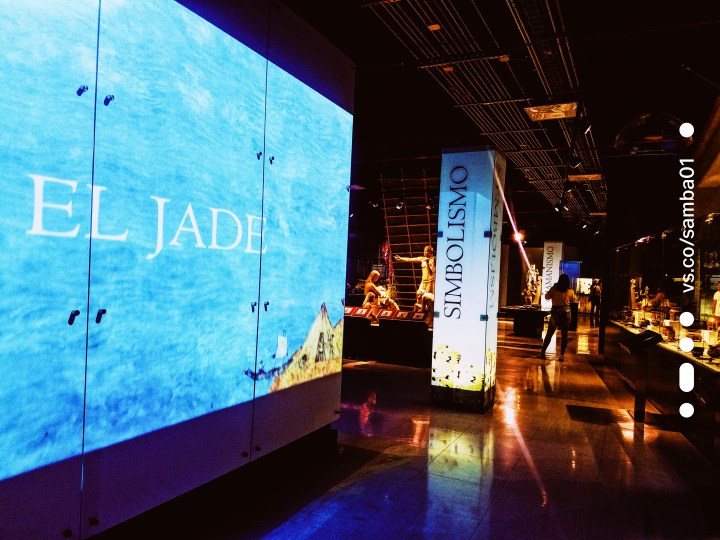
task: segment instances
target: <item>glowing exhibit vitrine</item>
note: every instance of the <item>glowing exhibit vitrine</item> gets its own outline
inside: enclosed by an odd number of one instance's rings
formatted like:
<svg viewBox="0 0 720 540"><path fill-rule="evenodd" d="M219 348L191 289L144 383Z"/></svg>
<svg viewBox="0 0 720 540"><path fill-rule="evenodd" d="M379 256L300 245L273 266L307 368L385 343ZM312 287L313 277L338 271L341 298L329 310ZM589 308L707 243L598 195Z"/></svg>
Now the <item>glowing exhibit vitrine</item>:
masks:
<svg viewBox="0 0 720 540"><path fill-rule="evenodd" d="M0 69L11 76L0 89L1 145L7 157L1 174L0 291L2 334L0 449L0 537L87 537L227 472L335 420L338 410L352 118L348 100L340 105L283 67L282 46L275 45L268 28L278 27L289 14L258 0L252 8L265 17L245 46L241 31L227 33L175 1L61 0L50 3L0 1ZM300 407L306 414L288 420Z"/></svg>

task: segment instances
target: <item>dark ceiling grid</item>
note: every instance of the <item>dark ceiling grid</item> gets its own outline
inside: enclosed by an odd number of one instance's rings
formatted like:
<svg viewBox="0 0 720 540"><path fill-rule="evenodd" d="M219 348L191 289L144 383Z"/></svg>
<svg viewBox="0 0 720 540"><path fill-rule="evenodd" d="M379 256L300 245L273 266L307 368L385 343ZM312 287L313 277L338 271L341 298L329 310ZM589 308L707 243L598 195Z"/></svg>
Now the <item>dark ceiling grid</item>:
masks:
<svg viewBox="0 0 720 540"><path fill-rule="evenodd" d="M522 107L560 101L578 101L578 116L585 117L580 86L561 14L556 3L543 0L509 0L492 3L458 2L447 0L400 0L393 2L373 2L364 4L411 54L420 69L426 71L495 146L554 207L565 199L569 210L563 214L572 222L581 222L605 211L607 192L604 180L573 182L574 191L568 195L565 191L567 174L602 173L592 131L585 132L586 125L577 118L532 122ZM567 164L572 148L581 160L581 166L571 170ZM440 31L429 31L429 24L440 24Z"/></svg>

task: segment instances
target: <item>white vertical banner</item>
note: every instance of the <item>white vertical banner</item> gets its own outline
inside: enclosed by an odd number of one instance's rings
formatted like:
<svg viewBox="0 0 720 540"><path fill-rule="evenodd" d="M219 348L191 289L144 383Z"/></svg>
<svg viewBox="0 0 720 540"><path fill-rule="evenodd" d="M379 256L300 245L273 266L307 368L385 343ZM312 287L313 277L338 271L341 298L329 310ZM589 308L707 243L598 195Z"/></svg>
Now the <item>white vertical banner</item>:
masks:
<svg viewBox="0 0 720 540"><path fill-rule="evenodd" d="M551 310L551 300L545 299L545 295L550 289L554 283L556 283L561 273L560 266L563 250L563 242L545 242L543 250L543 266L541 274L542 278L541 299L541 309L546 310Z"/></svg>
<svg viewBox="0 0 720 540"><path fill-rule="evenodd" d="M493 404L497 346L497 316L499 291L500 241L503 213L501 190L504 184L505 160L490 149L462 149L445 151L442 158L438 222L438 237L436 255L435 316L433 335L432 386L434 400L449 401L467 408L484 410Z"/></svg>

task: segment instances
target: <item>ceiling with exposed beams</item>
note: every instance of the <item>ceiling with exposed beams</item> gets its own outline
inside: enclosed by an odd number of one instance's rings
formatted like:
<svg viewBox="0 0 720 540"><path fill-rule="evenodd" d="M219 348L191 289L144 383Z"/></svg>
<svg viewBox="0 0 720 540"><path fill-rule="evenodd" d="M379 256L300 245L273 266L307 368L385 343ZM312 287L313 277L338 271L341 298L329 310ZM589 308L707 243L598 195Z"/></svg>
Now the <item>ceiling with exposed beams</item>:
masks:
<svg viewBox="0 0 720 540"><path fill-rule="evenodd" d="M600 165L593 143L591 129L586 135L580 121L585 115L580 100L580 84L567 38L561 14L553 5L537 2L511 2L501 16L481 7L481 2L399 2L375 3L369 7L393 36L407 48L417 67L427 73L448 96L449 103L463 112L481 131L524 175L533 186L544 194L551 205L560 204L565 192L563 182L569 174L600 173ZM586 181L584 191L575 190L576 197L567 197L567 213L582 220L592 212L605 212L606 195L603 181ZM570 118L536 121L530 119L525 108L544 104L573 102L580 110ZM570 163L573 150L580 160L578 168L572 168Z"/></svg>
<svg viewBox="0 0 720 540"><path fill-rule="evenodd" d="M396 164L407 170L418 163L431 169L442 148L491 143L510 160L507 191L520 228L538 228L544 236L579 230L585 222L603 232L609 196L632 201L651 209L658 224L668 198L662 187L677 176L673 160L692 151L700 143L720 91L720 64L716 37L720 28L720 2L533 0L285 0L287 4L357 63L354 157L355 183L371 183L377 170ZM558 103L577 103L575 117L532 121L525 108ZM652 218L618 225L618 230L630 228L629 234L640 234L642 228L656 226ZM692 122L696 131L690 140L677 135L679 122ZM634 206L618 206L623 211Z"/></svg>

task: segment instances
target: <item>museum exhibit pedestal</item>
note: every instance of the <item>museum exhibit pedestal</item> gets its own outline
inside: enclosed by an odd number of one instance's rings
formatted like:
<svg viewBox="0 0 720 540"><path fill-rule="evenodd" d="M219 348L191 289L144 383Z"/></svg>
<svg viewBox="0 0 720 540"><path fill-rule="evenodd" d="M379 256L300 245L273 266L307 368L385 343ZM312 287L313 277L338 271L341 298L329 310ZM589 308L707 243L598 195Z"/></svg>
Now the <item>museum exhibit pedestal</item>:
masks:
<svg viewBox="0 0 720 540"><path fill-rule="evenodd" d="M506 315L513 318L513 334L520 337L541 338L546 318L550 311L537 308L518 306L508 306L503 309Z"/></svg>
<svg viewBox="0 0 720 540"><path fill-rule="evenodd" d="M431 366L432 333L424 322L387 319L380 319L376 325L372 324L370 320L364 317L346 316L344 320L345 328L343 350L343 358L368 361L376 361L384 363L426 368Z"/></svg>

